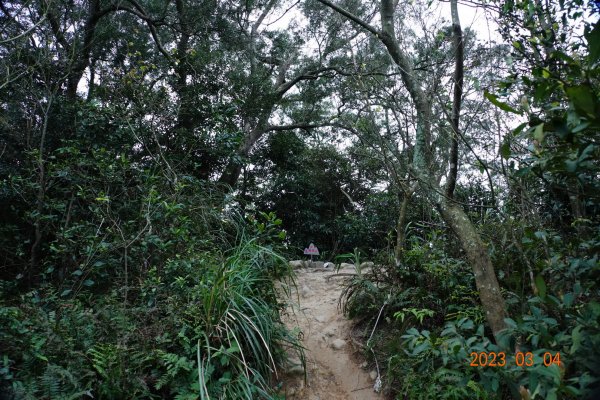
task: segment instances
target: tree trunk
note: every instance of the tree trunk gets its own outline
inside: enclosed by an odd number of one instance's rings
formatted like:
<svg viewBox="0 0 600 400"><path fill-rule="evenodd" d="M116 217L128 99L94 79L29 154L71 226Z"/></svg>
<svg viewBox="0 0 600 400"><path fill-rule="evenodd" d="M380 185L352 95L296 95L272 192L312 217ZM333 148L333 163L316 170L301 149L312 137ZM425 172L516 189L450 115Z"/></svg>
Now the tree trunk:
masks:
<svg viewBox="0 0 600 400"><path fill-rule="evenodd" d="M462 208L457 204L446 201L442 201L437 207L447 225L452 229L459 239L462 247L466 254L474 274L476 286L479 292L480 299L485 312L487 321L495 337L506 327L504 320L507 316L505 305L491 260L487 251L487 247L482 241L480 236Z"/></svg>
<svg viewBox="0 0 600 400"><path fill-rule="evenodd" d="M399 215L396 228L397 234L396 246L394 250L395 258L396 267L400 266L402 254L405 248L406 232L405 233L406 221L406 217L408 206L413 195L417 187L418 182L413 183L415 184L410 185L406 185L403 189L400 207L399 211Z"/></svg>
<svg viewBox="0 0 600 400"><path fill-rule="evenodd" d="M451 8L453 35L455 55L454 88L453 99L453 103L451 121L452 135L451 139L450 160L448 179L446 190L446 196L452 198L454 194L458 170L458 151L459 123L463 88L464 68L464 47L462 31L459 18L457 4L457 0L451 0Z"/></svg>
<svg viewBox="0 0 600 400"><path fill-rule="evenodd" d="M231 187L235 186L240 176L244 161L243 159L248 157L254 145L263 135L266 131L266 126L272 109L270 109L262 115L254 128L248 130L234 155L230 159L218 181Z"/></svg>
<svg viewBox="0 0 600 400"><path fill-rule="evenodd" d="M317 0L350 19L377 37L387 49L391 57L399 68L401 78L415 106L417 122L415 142L411 172L416 177L428 200L436 206L445 222L456 234L465 252L473 270L482 305L486 314L486 319L496 339L499 332L505 329L504 319L507 315L505 305L490 257L484 244L474 226L461 208L446 197L435 179L435 174L431 165L432 156L431 151L431 100L427 98L416 75L409 57L401 47L395 34L394 14L397 0L382 0L380 9L382 29L379 30L355 15L327 0Z"/></svg>
<svg viewBox="0 0 600 400"><path fill-rule="evenodd" d="M402 254L405 248L405 235L406 216L408 204L410 201L410 194L404 193L402 197L396 229L397 235L396 245L394 250L396 267L400 266Z"/></svg>

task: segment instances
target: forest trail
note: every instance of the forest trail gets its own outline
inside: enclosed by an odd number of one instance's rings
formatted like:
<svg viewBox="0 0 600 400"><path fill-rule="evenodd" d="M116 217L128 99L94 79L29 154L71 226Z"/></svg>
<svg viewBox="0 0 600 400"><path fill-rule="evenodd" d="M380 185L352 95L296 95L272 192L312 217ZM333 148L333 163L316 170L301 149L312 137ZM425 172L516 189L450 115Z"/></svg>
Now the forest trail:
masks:
<svg viewBox="0 0 600 400"><path fill-rule="evenodd" d="M343 289L342 282L343 278L335 276L336 272L331 268L305 268L297 270L297 288L292 291L292 304L286 317L286 324L292 329L298 327L302 333L302 341L306 351L306 366L307 380L305 384L303 371L298 360L287 369L283 389L287 399L302 400L368 400L385 398L373 391L376 372L364 369L359 365L364 361L358 348L354 347L350 338L351 322L344 317L338 307L338 300ZM344 268L338 272L346 274L355 272L350 268ZM366 362L361 365L366 368Z"/></svg>

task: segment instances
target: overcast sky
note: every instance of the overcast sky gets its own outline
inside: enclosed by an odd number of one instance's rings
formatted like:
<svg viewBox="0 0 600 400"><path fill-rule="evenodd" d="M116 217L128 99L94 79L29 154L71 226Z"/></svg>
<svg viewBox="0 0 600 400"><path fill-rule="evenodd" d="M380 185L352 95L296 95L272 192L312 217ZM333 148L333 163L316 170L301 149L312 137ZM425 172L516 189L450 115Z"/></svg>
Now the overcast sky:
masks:
<svg viewBox="0 0 600 400"><path fill-rule="evenodd" d="M469 28L477 32L480 39L485 41L500 38L496 32L496 25L493 20L488 19L483 8L459 3L458 7L460 20L463 30ZM302 25L303 16L299 9L302 1L301 0L292 5L284 6L285 11L291 6L286 14L282 16L281 12L276 12L268 17L263 26L268 26L269 28L284 29L290 25L290 21L294 20ZM435 0L432 4L432 8L438 8L440 14L450 21L450 1ZM415 1L425 1L423 0L412 0Z"/></svg>

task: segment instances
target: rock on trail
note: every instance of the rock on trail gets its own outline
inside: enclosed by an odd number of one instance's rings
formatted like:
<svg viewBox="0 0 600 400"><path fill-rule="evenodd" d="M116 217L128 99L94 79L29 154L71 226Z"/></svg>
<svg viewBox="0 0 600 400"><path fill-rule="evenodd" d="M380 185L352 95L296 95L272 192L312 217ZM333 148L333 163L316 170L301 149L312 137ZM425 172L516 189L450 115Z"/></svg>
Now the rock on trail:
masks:
<svg viewBox="0 0 600 400"><path fill-rule="evenodd" d="M338 300L343 289L341 284L342 278L336 277L333 268L300 268L296 269L297 293L292 293L292 300L300 302L289 309L286 323L291 328L299 327L302 333L302 341L306 351L306 365L307 381L304 383L304 375L298 359L292 359L284 380L283 392L287 399L308 400L359 400L384 399L373 390L375 377L363 368L368 364L359 365L362 361L360 351L353 347L350 337L351 323L343 316L338 308ZM338 272L346 274L354 272L354 266L346 266Z"/></svg>

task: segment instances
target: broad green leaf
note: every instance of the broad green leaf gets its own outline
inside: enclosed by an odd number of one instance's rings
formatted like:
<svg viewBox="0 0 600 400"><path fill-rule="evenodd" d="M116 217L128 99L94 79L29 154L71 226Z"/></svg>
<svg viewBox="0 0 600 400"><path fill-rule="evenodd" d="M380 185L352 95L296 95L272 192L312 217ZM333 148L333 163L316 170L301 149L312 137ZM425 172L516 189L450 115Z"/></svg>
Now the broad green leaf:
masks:
<svg viewBox="0 0 600 400"><path fill-rule="evenodd" d="M597 147L593 144L591 143L586 145L578 158L578 162L581 163L585 161L594 157L594 152Z"/></svg>
<svg viewBox="0 0 600 400"><path fill-rule="evenodd" d="M570 307L573 303L575 297L573 293L569 292L570 293L566 293L563 297L563 302L566 307Z"/></svg>
<svg viewBox="0 0 600 400"><path fill-rule="evenodd" d="M581 325L577 325L573 330L571 334L572 340L572 345L570 349L570 352L571 356L573 354L580 348L582 340L582 336L581 331L583 327Z"/></svg>
<svg viewBox="0 0 600 400"><path fill-rule="evenodd" d="M547 367L542 364L537 369L536 367L536 372L537 372L541 375L551 378L554 382L555 383L559 383L560 381L560 370L558 366L559 365L553 364ZM537 361L536 364L538 364Z"/></svg>
<svg viewBox="0 0 600 400"><path fill-rule="evenodd" d="M570 173L574 173L577 170L578 166L578 162L573 160L566 160L565 163L566 171Z"/></svg>
<svg viewBox="0 0 600 400"><path fill-rule="evenodd" d="M430 343L426 342L423 342L414 348L412 355L414 356L418 355L431 348Z"/></svg>
<svg viewBox="0 0 600 400"><path fill-rule="evenodd" d="M596 118L595 111L595 106L594 95L592 91L589 86L585 85L576 86L565 88L566 92L569 99L573 104L577 112L584 114L589 117Z"/></svg>
<svg viewBox="0 0 600 400"><path fill-rule="evenodd" d="M600 24L596 23L593 29L585 35L586 39L588 43L589 55L590 63L596 63L600 58Z"/></svg>
<svg viewBox="0 0 600 400"><path fill-rule="evenodd" d="M543 142L545 136L544 129L544 123L541 123L535 127L533 135L534 139L538 141L539 143Z"/></svg>
<svg viewBox="0 0 600 400"><path fill-rule="evenodd" d="M589 122L585 122L581 123L572 130L573 133L577 133L587 128L590 124Z"/></svg>
<svg viewBox="0 0 600 400"><path fill-rule="evenodd" d="M523 130L528 124L529 123L526 122L522 123L518 126L512 131L513 135L515 136L521 133Z"/></svg>
<svg viewBox="0 0 600 400"><path fill-rule="evenodd" d="M506 142L502 144L500 148L500 155L505 159L509 159L511 155L511 152L509 143Z"/></svg>
<svg viewBox="0 0 600 400"><path fill-rule="evenodd" d="M509 112L516 114L521 115L521 112L518 111L509 105L499 100L497 96L491 93L490 93L486 90L484 93L485 98L489 100L490 102L498 107L503 110Z"/></svg>
<svg viewBox="0 0 600 400"><path fill-rule="evenodd" d="M544 68L542 71L542 74L543 78L547 78L546 79L550 77L550 71L549 73L548 69Z"/></svg>
<svg viewBox="0 0 600 400"><path fill-rule="evenodd" d="M542 276L540 275L538 275L535 279L535 284L538 290L538 293L540 297L544 298L546 295L546 285Z"/></svg>

